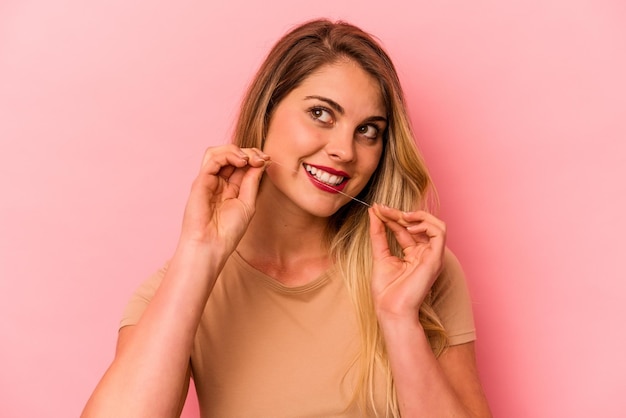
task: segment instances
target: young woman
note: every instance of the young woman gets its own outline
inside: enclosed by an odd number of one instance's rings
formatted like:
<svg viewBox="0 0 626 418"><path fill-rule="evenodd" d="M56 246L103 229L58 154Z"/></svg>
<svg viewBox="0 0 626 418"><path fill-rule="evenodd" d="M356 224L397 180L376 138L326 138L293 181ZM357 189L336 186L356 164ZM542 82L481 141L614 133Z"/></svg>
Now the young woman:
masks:
<svg viewBox="0 0 626 418"><path fill-rule="evenodd" d="M232 144L209 148L190 192L177 249L167 266L142 285L127 307L120 329L116 357L86 405L82 417L178 417L192 376L196 387L202 417L390 417L491 416L476 371L473 343L475 335L469 298L459 263L445 245L445 224L427 211L430 179L414 143L398 77L388 56L370 36L352 25L319 20L296 27L276 44L261 67L244 99Z"/></svg>

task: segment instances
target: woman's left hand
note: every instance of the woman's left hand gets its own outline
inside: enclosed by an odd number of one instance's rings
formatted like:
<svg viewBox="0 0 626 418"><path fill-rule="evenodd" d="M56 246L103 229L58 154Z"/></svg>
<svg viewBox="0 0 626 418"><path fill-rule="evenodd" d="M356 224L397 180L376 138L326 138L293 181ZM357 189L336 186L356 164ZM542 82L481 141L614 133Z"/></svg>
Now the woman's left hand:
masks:
<svg viewBox="0 0 626 418"><path fill-rule="evenodd" d="M379 319L417 319L417 312L442 269L445 247L446 228L444 222L424 211L406 212L380 205L376 204L369 209L370 225L370 232L373 254L372 294L375 308ZM386 235L386 227L392 231L403 251L403 258L397 258L390 251Z"/></svg>

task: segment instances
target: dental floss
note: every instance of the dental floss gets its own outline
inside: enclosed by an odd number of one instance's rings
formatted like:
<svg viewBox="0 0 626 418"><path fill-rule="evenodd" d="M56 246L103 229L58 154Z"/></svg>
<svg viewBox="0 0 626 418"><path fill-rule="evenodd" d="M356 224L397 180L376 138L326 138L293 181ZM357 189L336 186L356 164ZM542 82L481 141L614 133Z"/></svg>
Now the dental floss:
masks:
<svg viewBox="0 0 626 418"><path fill-rule="evenodd" d="M371 205L350 195L338 190L335 191L355 201L364 205L369 208L371 208ZM271 164L275 164L295 173L298 174L298 170L294 170L289 167L285 165L280 163L273 159L270 160ZM326 185L326 184L314 177L312 177L314 180L321 184Z"/></svg>

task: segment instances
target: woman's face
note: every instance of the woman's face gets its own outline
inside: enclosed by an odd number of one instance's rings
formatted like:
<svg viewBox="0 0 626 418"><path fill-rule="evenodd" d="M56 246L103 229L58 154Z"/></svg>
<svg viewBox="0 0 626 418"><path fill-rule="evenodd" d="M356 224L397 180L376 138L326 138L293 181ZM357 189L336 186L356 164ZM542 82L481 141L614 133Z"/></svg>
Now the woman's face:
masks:
<svg viewBox="0 0 626 418"><path fill-rule="evenodd" d="M387 125L386 110L377 81L352 60L342 60L336 63L324 66L309 76L277 105L270 120L264 150L276 163L269 166L267 172L268 181L262 186L269 192L275 194L272 198L284 200L284 204L291 204L315 216L328 217L349 201L349 196L356 196L365 186L378 165L383 149L383 133Z"/></svg>

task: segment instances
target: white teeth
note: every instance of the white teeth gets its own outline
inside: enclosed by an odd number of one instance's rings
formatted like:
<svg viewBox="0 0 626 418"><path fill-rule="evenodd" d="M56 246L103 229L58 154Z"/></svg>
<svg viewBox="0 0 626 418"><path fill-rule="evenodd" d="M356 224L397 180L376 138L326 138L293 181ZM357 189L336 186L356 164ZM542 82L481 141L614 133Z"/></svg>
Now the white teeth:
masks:
<svg viewBox="0 0 626 418"><path fill-rule="evenodd" d="M312 166L305 164L305 169L318 180L326 184L334 186L341 184L345 178L342 176L332 175L329 173Z"/></svg>

